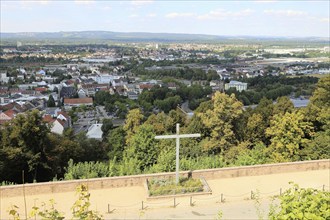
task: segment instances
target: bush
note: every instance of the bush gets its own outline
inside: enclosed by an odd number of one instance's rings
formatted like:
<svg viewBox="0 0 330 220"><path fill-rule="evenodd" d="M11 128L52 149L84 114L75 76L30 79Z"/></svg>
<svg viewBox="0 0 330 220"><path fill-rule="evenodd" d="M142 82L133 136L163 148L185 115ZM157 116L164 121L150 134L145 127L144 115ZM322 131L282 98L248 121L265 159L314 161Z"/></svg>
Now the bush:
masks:
<svg viewBox="0 0 330 220"><path fill-rule="evenodd" d="M177 186L174 179L173 178L165 179L152 179L148 182L148 186L150 194L150 196L170 195L197 192L202 192L203 190L203 185L200 179L196 179L188 178L184 177L186 178L181 178L179 179L179 183Z"/></svg>

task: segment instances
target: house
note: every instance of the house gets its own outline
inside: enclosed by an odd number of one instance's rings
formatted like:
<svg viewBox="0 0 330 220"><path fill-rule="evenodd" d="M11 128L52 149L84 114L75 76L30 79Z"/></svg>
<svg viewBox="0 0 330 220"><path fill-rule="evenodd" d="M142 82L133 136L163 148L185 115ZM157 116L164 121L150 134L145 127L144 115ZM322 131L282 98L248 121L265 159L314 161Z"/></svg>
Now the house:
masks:
<svg viewBox="0 0 330 220"><path fill-rule="evenodd" d="M154 84L139 84L137 87L137 88L140 94L141 92L142 94L142 92L144 89L149 90L155 86Z"/></svg>
<svg viewBox="0 0 330 220"><path fill-rule="evenodd" d="M15 102L10 102L12 103L9 103L5 105L0 106L0 110L5 111L10 109L14 110L18 112L22 112L26 110L19 104Z"/></svg>
<svg viewBox="0 0 330 220"><path fill-rule="evenodd" d="M222 81L216 80L211 80L209 84L212 89L212 91L223 91L224 89L224 83Z"/></svg>
<svg viewBox="0 0 330 220"><path fill-rule="evenodd" d="M230 81L230 82L225 84L225 90L227 90L231 88L236 88L236 90L240 92L244 90L247 90L247 83L243 83L238 81Z"/></svg>
<svg viewBox="0 0 330 220"><path fill-rule="evenodd" d="M84 91L86 95L86 96L91 97L89 96L94 96L97 91L103 90L107 90L109 89L109 85L107 84L83 84L85 85L81 85L81 87ZM80 93L82 94L81 90ZM79 97L79 92L78 95Z"/></svg>
<svg viewBox="0 0 330 220"><path fill-rule="evenodd" d="M74 96L76 92L76 89L73 87L63 87L60 92L60 98L69 98Z"/></svg>
<svg viewBox="0 0 330 220"><path fill-rule="evenodd" d="M52 133L56 133L62 135L64 130L65 130L65 121L59 119L55 119L51 124L52 124L51 131Z"/></svg>
<svg viewBox="0 0 330 220"><path fill-rule="evenodd" d="M122 77L118 79L114 79L111 81L111 85L114 86L123 86L127 84L128 84L128 80Z"/></svg>
<svg viewBox="0 0 330 220"><path fill-rule="evenodd" d="M0 82L7 83L8 83L11 78L12 80L12 77L7 77L7 73L0 73Z"/></svg>
<svg viewBox="0 0 330 220"><path fill-rule="evenodd" d="M110 89L110 94L112 94L111 90L112 91L115 93L118 93L120 95L125 95L125 90L124 86L115 86L111 88Z"/></svg>
<svg viewBox="0 0 330 220"><path fill-rule="evenodd" d="M102 128L101 130L103 124L92 124L88 129L86 136L88 138L93 138L98 140L102 140L102 137L103 133Z"/></svg>
<svg viewBox="0 0 330 220"><path fill-rule="evenodd" d="M0 125L1 125L13 119L19 112L15 110L11 109L8 110L0 113Z"/></svg>
<svg viewBox="0 0 330 220"><path fill-rule="evenodd" d="M81 98L85 98L87 96L85 90L81 88L80 88L77 93L78 93L78 97Z"/></svg>
<svg viewBox="0 0 330 220"><path fill-rule="evenodd" d="M51 132L54 133L62 135L64 130L67 128L71 127L71 119L66 112L61 111L57 111L57 116L54 117L54 115L46 114L43 116L43 120L48 123L51 129Z"/></svg>
<svg viewBox="0 0 330 220"><path fill-rule="evenodd" d="M127 93L128 92L136 92L137 91L136 86L135 84L127 84L125 85L124 86L124 87Z"/></svg>
<svg viewBox="0 0 330 220"><path fill-rule="evenodd" d="M169 82L167 85L169 90L170 89L175 91L180 88L179 87L176 83L173 82Z"/></svg>
<svg viewBox="0 0 330 220"><path fill-rule="evenodd" d="M65 109L70 109L72 107L77 107L81 105L92 106L93 104L93 99L91 98L65 98L64 101L64 105Z"/></svg>
<svg viewBox="0 0 330 220"><path fill-rule="evenodd" d="M33 90L37 91L41 93L43 93L47 92L48 89L44 87L38 87Z"/></svg>
<svg viewBox="0 0 330 220"><path fill-rule="evenodd" d="M103 74L99 74L95 77L95 81L100 84L105 83L105 84L109 84L113 79L113 75Z"/></svg>
<svg viewBox="0 0 330 220"><path fill-rule="evenodd" d="M127 91L127 97L132 100L137 100L138 99L138 95L140 95L136 92L133 92L129 91L128 93Z"/></svg>
<svg viewBox="0 0 330 220"><path fill-rule="evenodd" d="M60 113L61 111L61 109L57 107L47 107L49 108L45 108L44 113L45 111L45 115L50 115L52 117L57 117L59 111Z"/></svg>
<svg viewBox="0 0 330 220"><path fill-rule="evenodd" d="M207 86L209 83L209 81L205 80L196 80L192 82L192 85L194 85Z"/></svg>
<svg viewBox="0 0 330 220"><path fill-rule="evenodd" d="M71 127L72 122L71 121L71 117L64 111L59 111L61 112L57 112L57 119L60 120L65 121L65 127Z"/></svg>

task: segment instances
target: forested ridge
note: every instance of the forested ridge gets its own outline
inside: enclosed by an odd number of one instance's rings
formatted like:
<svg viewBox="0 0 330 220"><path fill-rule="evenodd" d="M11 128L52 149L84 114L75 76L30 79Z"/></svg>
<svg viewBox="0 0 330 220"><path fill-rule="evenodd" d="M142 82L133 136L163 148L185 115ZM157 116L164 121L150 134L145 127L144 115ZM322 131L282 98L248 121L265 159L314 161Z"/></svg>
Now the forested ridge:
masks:
<svg viewBox="0 0 330 220"><path fill-rule="evenodd" d="M180 166L182 170L190 170L221 167L320 159L330 158L330 76L320 79L307 107L295 109L289 98L284 96L277 99L275 105L271 99L262 98L256 108L250 108L243 110L243 103L237 100L235 94L227 94L216 92L210 100L201 103L190 120L179 110L171 110L154 114L144 114L144 110L138 108L132 109L127 113L124 126L106 129L103 141L87 139L84 133L74 135L71 129L66 130L63 136L52 134L38 111L32 111L26 114L20 114L0 130L0 182L5 181L17 183L22 183L22 169L26 174L25 181L32 182L111 176L174 171L175 167L175 140L154 140L155 135L162 135L175 133L175 124L180 123L181 133L201 133L201 138L193 139L182 139L180 153Z"/></svg>

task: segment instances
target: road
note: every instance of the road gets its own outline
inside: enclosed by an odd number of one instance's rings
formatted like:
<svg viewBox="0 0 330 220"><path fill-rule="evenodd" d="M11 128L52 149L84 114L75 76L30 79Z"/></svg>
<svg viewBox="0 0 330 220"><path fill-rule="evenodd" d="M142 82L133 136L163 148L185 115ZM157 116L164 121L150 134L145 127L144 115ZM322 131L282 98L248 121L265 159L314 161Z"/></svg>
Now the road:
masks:
<svg viewBox="0 0 330 220"><path fill-rule="evenodd" d="M189 106L189 102L187 101L185 102L181 105L181 109L187 113L192 113L193 112L190 108L189 110L188 104Z"/></svg>

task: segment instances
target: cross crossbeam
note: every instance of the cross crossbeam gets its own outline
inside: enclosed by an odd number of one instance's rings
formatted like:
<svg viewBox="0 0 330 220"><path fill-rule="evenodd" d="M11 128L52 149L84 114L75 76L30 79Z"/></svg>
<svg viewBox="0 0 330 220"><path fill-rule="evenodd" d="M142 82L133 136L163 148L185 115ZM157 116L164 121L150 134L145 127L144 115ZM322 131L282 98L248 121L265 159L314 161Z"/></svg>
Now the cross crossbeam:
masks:
<svg viewBox="0 0 330 220"><path fill-rule="evenodd" d="M180 134L179 131L179 125L177 122L176 127L176 134L172 135L165 135L155 136L155 139L176 139L176 184L180 183L179 182L179 154L180 138L186 138L201 137L201 134Z"/></svg>

